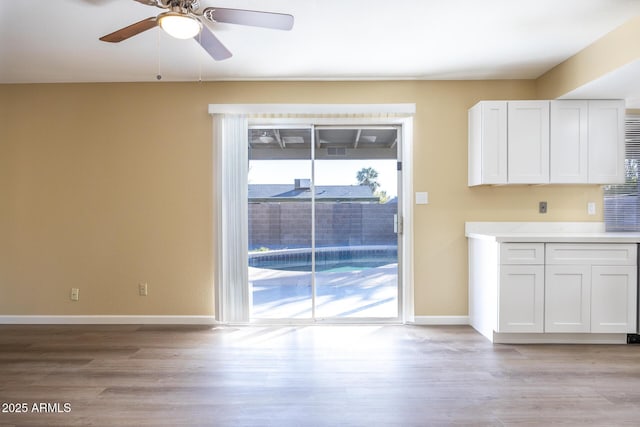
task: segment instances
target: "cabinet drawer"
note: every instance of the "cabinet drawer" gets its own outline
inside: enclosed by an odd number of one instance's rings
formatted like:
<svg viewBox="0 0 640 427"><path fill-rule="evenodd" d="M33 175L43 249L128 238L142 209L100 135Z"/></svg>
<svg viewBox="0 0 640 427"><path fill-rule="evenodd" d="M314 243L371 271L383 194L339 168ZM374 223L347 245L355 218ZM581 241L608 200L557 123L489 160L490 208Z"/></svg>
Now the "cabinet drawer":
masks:
<svg viewBox="0 0 640 427"><path fill-rule="evenodd" d="M546 264L555 265L587 264L604 265L636 265L637 259L637 244L561 244L546 244Z"/></svg>
<svg viewBox="0 0 640 427"><path fill-rule="evenodd" d="M500 245L500 264L516 264L520 265L525 264L537 264L541 265L544 264L544 243L504 243Z"/></svg>

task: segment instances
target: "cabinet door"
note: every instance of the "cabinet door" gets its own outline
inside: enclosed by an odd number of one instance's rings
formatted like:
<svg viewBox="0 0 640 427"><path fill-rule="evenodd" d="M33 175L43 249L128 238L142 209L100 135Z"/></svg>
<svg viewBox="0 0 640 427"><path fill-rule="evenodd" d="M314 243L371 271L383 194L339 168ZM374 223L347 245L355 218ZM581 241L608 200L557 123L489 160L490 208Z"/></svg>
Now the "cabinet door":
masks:
<svg viewBox="0 0 640 427"><path fill-rule="evenodd" d="M588 102L577 100L560 100L550 102L550 183L588 183Z"/></svg>
<svg viewBox="0 0 640 427"><path fill-rule="evenodd" d="M625 179L624 161L625 155L624 132L624 118L625 112L624 101L618 100L588 101L589 115L588 125L589 139L589 183L603 184L624 183Z"/></svg>
<svg viewBox="0 0 640 427"><path fill-rule="evenodd" d="M469 186L485 184L507 184L507 101L484 101L477 104L469 110L468 182Z"/></svg>
<svg viewBox="0 0 640 427"><path fill-rule="evenodd" d="M598 333L636 333L636 326L637 312L636 307L637 295L636 266L592 266L591 306L591 332Z"/></svg>
<svg viewBox="0 0 640 427"><path fill-rule="evenodd" d="M589 332L591 327L590 320L590 304L591 294L590 289L591 279L590 274L592 268L588 265L547 265L545 273L545 332Z"/></svg>
<svg viewBox="0 0 640 427"><path fill-rule="evenodd" d="M507 135L508 171L508 183L536 184L549 182L549 101L508 101L508 131Z"/></svg>
<svg viewBox="0 0 640 427"><path fill-rule="evenodd" d="M543 332L544 306L544 265L502 265L500 275L498 322L498 332Z"/></svg>

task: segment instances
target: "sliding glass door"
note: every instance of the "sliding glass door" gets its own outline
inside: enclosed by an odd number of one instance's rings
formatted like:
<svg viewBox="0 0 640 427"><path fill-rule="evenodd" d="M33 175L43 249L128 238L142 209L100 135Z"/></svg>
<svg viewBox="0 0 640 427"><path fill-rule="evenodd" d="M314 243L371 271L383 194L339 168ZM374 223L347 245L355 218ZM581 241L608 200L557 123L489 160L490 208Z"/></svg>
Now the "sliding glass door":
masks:
<svg viewBox="0 0 640 427"><path fill-rule="evenodd" d="M315 202L315 262L316 318L398 318L398 238L394 222L398 215L397 127L363 127L326 126L315 128L316 141L314 179L317 196Z"/></svg>
<svg viewBox="0 0 640 427"><path fill-rule="evenodd" d="M400 128L396 126L314 126L304 127L256 126L249 130L248 216L250 309L251 319L306 319L310 320L381 319L398 319L401 296L398 277L399 181L398 159Z"/></svg>

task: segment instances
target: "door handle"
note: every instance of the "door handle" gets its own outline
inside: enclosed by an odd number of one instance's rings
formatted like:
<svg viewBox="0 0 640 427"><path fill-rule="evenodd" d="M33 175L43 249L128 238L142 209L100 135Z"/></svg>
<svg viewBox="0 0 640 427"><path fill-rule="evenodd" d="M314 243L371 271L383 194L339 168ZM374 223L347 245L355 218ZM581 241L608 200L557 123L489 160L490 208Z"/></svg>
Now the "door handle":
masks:
<svg viewBox="0 0 640 427"><path fill-rule="evenodd" d="M394 233L398 234L402 234L403 232L403 224L402 217L397 214L394 214Z"/></svg>

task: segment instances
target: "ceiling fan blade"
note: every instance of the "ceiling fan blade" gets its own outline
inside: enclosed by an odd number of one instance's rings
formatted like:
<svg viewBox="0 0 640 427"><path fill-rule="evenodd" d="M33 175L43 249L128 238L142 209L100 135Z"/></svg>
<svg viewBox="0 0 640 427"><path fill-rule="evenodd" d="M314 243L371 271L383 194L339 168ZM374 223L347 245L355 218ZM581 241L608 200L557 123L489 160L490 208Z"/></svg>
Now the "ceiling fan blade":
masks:
<svg viewBox="0 0 640 427"><path fill-rule="evenodd" d="M126 27L120 29L112 33L106 35L100 38L99 40L107 42L117 43L157 26L157 22L156 17L151 17L144 20L135 23Z"/></svg>
<svg viewBox="0 0 640 427"><path fill-rule="evenodd" d="M233 55L206 26L203 26L201 32L194 38L209 54L213 59L218 61L230 58Z"/></svg>
<svg viewBox="0 0 640 427"><path fill-rule="evenodd" d="M260 27L283 30L292 30L294 19L293 15L258 11L235 9L209 7L204 9L203 14L206 18L213 22L226 23Z"/></svg>
<svg viewBox="0 0 640 427"><path fill-rule="evenodd" d="M134 0L136 1L143 4L151 6L163 7L159 1L157 0Z"/></svg>

